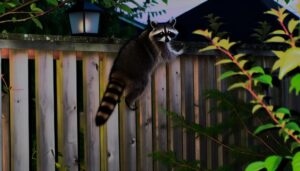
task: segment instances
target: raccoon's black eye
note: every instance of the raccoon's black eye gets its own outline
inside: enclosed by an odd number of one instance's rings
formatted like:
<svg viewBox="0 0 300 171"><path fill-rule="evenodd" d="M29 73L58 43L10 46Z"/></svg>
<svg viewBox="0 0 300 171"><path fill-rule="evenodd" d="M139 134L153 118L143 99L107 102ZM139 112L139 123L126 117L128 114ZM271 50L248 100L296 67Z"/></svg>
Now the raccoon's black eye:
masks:
<svg viewBox="0 0 300 171"><path fill-rule="evenodd" d="M168 34L171 38L177 37L175 36L177 35L173 33L169 31Z"/></svg>

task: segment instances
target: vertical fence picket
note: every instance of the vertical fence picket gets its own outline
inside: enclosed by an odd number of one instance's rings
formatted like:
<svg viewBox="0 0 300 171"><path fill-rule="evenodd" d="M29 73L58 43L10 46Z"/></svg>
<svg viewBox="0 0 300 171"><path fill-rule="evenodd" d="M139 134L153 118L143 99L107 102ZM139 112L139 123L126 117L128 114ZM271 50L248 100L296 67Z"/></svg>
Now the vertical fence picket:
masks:
<svg viewBox="0 0 300 171"><path fill-rule="evenodd" d="M198 76L199 86L198 92L199 90L199 124L204 127L206 126L207 108L205 97L203 95L204 91L207 90L207 81L210 74L208 73L207 68L207 61L206 57L202 56L200 56L198 57L199 63L199 72ZM207 167L207 151L208 153L207 146L207 139L204 137L200 137L200 150L201 148L200 155L200 160L203 168Z"/></svg>
<svg viewBox="0 0 300 171"><path fill-rule="evenodd" d="M167 76L168 80L167 81L168 87L167 89L168 93L168 97L167 102L168 110L177 114L177 115L181 115L181 76L180 59L177 59L168 65L167 70ZM168 139L169 149L175 152L177 159L182 159L183 157L183 140L182 142L183 134L183 130L180 128L174 127L174 126L171 120L170 119L168 126L168 133L169 141Z"/></svg>
<svg viewBox="0 0 300 171"><path fill-rule="evenodd" d="M154 151L166 151L168 150L167 137L168 137L167 132L167 119L166 114L162 111L167 108L166 99L167 98L166 91L166 68L165 66L161 66L154 72L153 89L152 94L154 98L154 124L153 122L154 128L153 136L154 138L153 142L154 144ZM166 170L166 167L160 163L156 162L153 164L155 164L154 169L161 171Z"/></svg>
<svg viewBox="0 0 300 171"><path fill-rule="evenodd" d="M151 100L152 102L151 95L151 83L150 81L147 87L141 98L139 101L138 114L139 117L137 123L138 121L137 130L137 149L138 153L137 160L137 170L142 171L152 171L153 169L153 163L152 158L148 156L152 151L152 105Z"/></svg>
<svg viewBox="0 0 300 171"><path fill-rule="evenodd" d="M11 87L10 96L11 127L12 159L12 170L17 171L29 171L29 112L28 89L28 55L26 50L10 50L10 85Z"/></svg>
<svg viewBox="0 0 300 171"><path fill-rule="evenodd" d="M85 148L87 160L86 166L86 170L93 171L100 171L100 157L99 134L99 129L95 123L95 117L99 103L99 76L98 72L99 64L99 60L98 53L84 53L83 64L83 75L84 99L86 99L84 105L84 110L86 117L86 121L87 133L85 141L86 146Z"/></svg>
<svg viewBox="0 0 300 171"><path fill-rule="evenodd" d="M53 54L49 51L38 51L35 56L36 78L36 102L37 124L37 139L38 159L37 157L38 163L38 170L51 171L55 170L55 131L54 124L55 126L54 115L54 89L53 60Z"/></svg>
<svg viewBox="0 0 300 171"><path fill-rule="evenodd" d="M200 116L199 107L200 99L198 98L202 97L199 91L199 69L200 71L199 64L199 57L194 57L193 62L193 76L194 84L193 86L194 90L194 107L195 119L195 123L199 124L200 122ZM200 137L198 136L195 140L195 158L196 160L200 160L200 150L201 152L200 143Z"/></svg>
<svg viewBox="0 0 300 171"><path fill-rule="evenodd" d="M183 58L182 67L182 74L184 77L182 80L182 93L183 91L182 98L182 102L184 103L184 107L182 109L184 115L187 121L193 123L195 118L194 113L194 100L193 95L194 91L193 86L193 76L194 72L193 71L193 60L191 56L186 56ZM187 160L195 160L195 134L191 132L187 132L186 135L186 154Z"/></svg>
<svg viewBox="0 0 300 171"><path fill-rule="evenodd" d="M78 145L77 122L77 102L76 97L77 93L76 88L76 52L63 52L60 58L57 63L57 87L57 91L58 95L57 95L58 125L58 132L59 136L58 140L59 148L58 148L60 155L59 155L61 167L74 171L78 170Z"/></svg>
<svg viewBox="0 0 300 171"><path fill-rule="evenodd" d="M107 123L107 151L108 171L120 170L119 147L119 127L118 123L119 119L119 112L118 105L117 105L114 110ZM106 84L108 80L108 75L110 71L113 61L115 54L109 53L107 55L107 61L106 72L107 76L105 78L107 79Z"/></svg>
<svg viewBox="0 0 300 171"><path fill-rule="evenodd" d="M111 65L111 58L110 60L107 56L107 53L100 53L99 56L99 75L100 81L99 86L100 84L100 90L99 95L100 93L100 98L101 100L103 96L108 82L108 78L109 72ZM100 148L101 166L101 171L107 171L108 169L107 147L107 124L106 124L100 127Z"/></svg>

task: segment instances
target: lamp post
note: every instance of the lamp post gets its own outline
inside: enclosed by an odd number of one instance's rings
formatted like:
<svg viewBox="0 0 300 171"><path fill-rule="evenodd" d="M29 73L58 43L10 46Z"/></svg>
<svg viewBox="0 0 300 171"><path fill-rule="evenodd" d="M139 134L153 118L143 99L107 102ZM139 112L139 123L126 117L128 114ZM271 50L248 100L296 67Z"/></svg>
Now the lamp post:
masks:
<svg viewBox="0 0 300 171"><path fill-rule="evenodd" d="M91 35L97 35L99 32L100 14L103 10L94 4L91 3L85 0L79 0L76 4L72 6L70 10L68 11L69 15L69 19L71 28L72 35L86 35L84 36Z"/></svg>

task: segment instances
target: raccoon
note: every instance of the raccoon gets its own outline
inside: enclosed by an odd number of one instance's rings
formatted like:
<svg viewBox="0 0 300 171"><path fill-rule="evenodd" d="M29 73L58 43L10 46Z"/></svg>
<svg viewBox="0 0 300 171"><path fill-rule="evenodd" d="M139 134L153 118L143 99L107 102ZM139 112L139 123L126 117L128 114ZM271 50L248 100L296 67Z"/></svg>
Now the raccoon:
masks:
<svg viewBox="0 0 300 171"><path fill-rule="evenodd" d="M158 65L169 61L176 58L179 55L183 53L183 49L176 50L171 46L171 41L175 39L179 32L175 29L176 19L172 19L164 23L150 22L150 26L145 30L136 38L129 41L121 48L116 59L115 60L111 69L109 77L109 82L105 91L104 95L97 112L95 121L97 126L102 125L106 122L113 111L117 103L119 102L124 91L125 94L125 102L129 109L134 110L136 109L135 102L143 92L146 87L153 72Z"/></svg>

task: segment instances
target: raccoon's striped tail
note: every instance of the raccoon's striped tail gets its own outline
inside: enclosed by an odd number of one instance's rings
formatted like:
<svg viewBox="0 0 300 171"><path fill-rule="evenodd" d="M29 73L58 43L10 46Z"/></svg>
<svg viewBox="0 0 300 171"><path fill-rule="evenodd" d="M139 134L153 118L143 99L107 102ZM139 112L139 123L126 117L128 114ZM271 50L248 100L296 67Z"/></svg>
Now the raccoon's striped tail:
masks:
<svg viewBox="0 0 300 171"><path fill-rule="evenodd" d="M119 82L115 80L110 80L106 89L103 97L97 112L95 120L97 126L99 126L105 124L109 117L112 113L116 105L120 100L120 98L124 90L125 86L122 82Z"/></svg>

